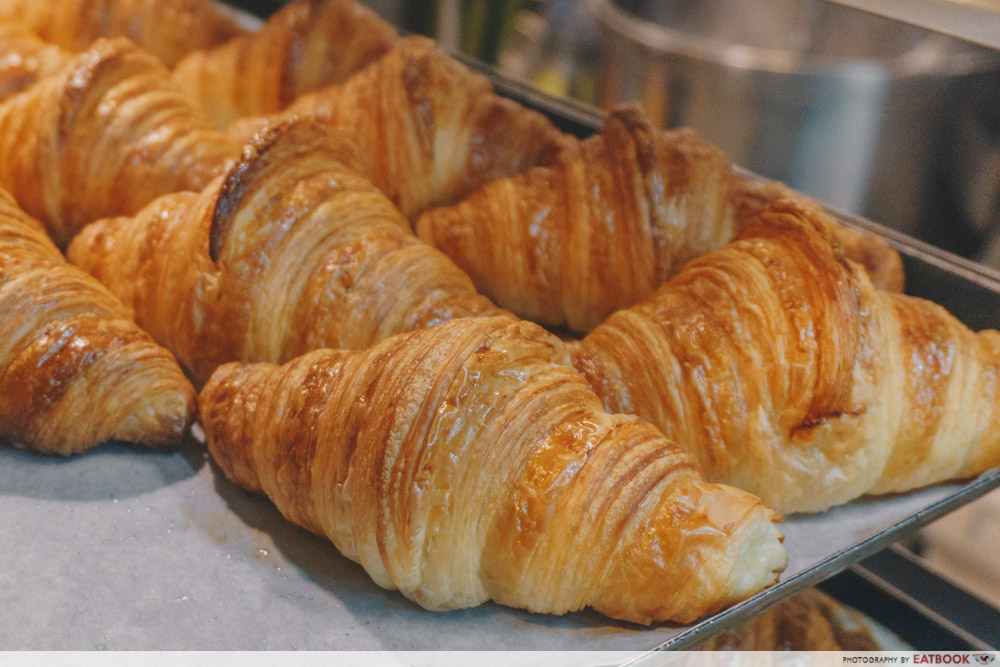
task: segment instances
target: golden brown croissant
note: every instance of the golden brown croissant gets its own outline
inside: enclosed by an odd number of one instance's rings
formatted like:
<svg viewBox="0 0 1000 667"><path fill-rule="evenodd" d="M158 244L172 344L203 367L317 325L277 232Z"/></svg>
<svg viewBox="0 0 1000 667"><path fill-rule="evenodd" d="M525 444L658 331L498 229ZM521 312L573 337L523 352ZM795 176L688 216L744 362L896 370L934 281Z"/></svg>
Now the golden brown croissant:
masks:
<svg viewBox="0 0 1000 667"><path fill-rule="evenodd" d="M564 152L559 163L489 184L455 207L425 212L416 225L418 235L453 258L473 279L480 291L523 317L547 325L564 325L586 332L612 312L652 292L690 258L716 248L733 236L734 218L728 202L730 165L721 152L687 131L660 132L633 107L611 112L600 134L582 142L578 150Z"/></svg>
<svg viewBox="0 0 1000 667"><path fill-rule="evenodd" d="M485 77L458 62L425 37L409 37L369 67L350 77L343 85L329 87L301 97L282 116L308 116L341 129L357 143L367 176L411 219L430 206L457 202L488 181L524 171L531 167L552 162L560 150L571 142L540 114L496 94ZM254 119L235 124L229 132L236 139L245 138L269 119Z"/></svg>
<svg viewBox="0 0 1000 667"><path fill-rule="evenodd" d="M200 194L181 193L156 200L136 217L101 220L88 226L69 247L68 258L97 277L136 312L136 320L203 380L218 364L235 360L280 362L317 347L362 348L391 335L457 317L500 312L485 298L476 293L469 278L442 254L413 237L407 221L360 172L353 146L340 133L307 120L285 123L260 134L226 176L215 181Z"/></svg>
<svg viewBox="0 0 1000 667"><path fill-rule="evenodd" d="M270 18L259 32L237 38L215 48L193 53L179 63L174 72L175 78L184 90L201 104L214 123L223 128L240 117L264 115L281 110L302 94L341 81L385 53L399 38L394 28L354 0L293 0Z"/></svg>
<svg viewBox="0 0 1000 667"><path fill-rule="evenodd" d="M238 147L208 123L196 106L171 83L168 73L160 62L124 39L101 40L75 58L60 72L0 104L0 186L5 187L28 213L44 222L56 243L63 247L80 227L97 218L112 215L133 214L160 194L200 188L223 171L239 153Z"/></svg>
<svg viewBox="0 0 1000 667"><path fill-rule="evenodd" d="M195 392L168 351L158 346L130 320L128 310L92 277L67 264L38 223L26 216L6 193L0 190L0 439L11 440L46 453L74 454L111 439L157 445L178 443L194 415Z"/></svg>
<svg viewBox="0 0 1000 667"><path fill-rule="evenodd" d="M741 238L721 250L694 260L646 301L615 314L578 344L573 359L611 411L641 415L698 458L708 478L750 490L780 512L817 511L869 493L902 491L943 480L974 475L1000 463L1000 333L988 330L975 335L936 304L873 288L865 272L845 258L836 244L832 223L820 210L790 202L776 204L744 227Z"/></svg>
<svg viewBox="0 0 1000 667"><path fill-rule="evenodd" d="M703 482L695 462L646 423L633 417L606 414L585 381L570 368L564 344L533 323L497 317L467 318L393 337L366 351L317 350L281 366L229 364L218 369L199 397L209 450L230 479L248 489L267 494L287 518L330 539L344 555L360 563L379 586L397 589L429 610L471 607L491 599L506 605L559 614L589 606L609 616L642 623L665 620L689 621L739 600L774 582L786 562L775 514L746 492Z"/></svg>
<svg viewBox="0 0 1000 667"><path fill-rule="evenodd" d="M471 276L480 291L518 315L551 326L566 326L577 331L587 332L615 311L632 305L652 292L691 259L731 242L752 204L746 186L736 180L723 153L688 131L664 131L657 128L635 107L624 107L609 113L601 133L582 142L577 150L564 151L557 163L489 184L456 206L428 211L416 222L417 235L446 253ZM896 255L883 241L869 240L892 255Z"/></svg>
<svg viewBox="0 0 1000 667"><path fill-rule="evenodd" d="M39 35L42 39L74 52L88 49L92 42L102 37L126 37L171 66L191 51L209 47L229 39L243 32L233 20L220 13L212 0L0 0L0 23L20 25Z"/></svg>
<svg viewBox="0 0 1000 667"><path fill-rule="evenodd" d="M20 26L0 24L0 102L31 86L38 80L60 70L71 57L57 46L44 41L28 30Z"/></svg>

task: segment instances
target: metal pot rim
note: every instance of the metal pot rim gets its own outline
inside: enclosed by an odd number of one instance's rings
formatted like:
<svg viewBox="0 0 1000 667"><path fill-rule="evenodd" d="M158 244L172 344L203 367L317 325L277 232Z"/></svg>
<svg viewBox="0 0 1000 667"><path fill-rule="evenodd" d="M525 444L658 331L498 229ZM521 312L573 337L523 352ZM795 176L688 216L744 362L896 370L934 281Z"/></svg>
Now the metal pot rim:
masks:
<svg viewBox="0 0 1000 667"><path fill-rule="evenodd" d="M999 69L1000 59L986 49L953 50L945 59L940 57L939 41L928 39L899 55L886 59L850 57L826 57L808 56L780 49L768 49L737 44L677 30L640 18L615 5L614 0L584 0L585 6L598 21L614 32L660 54L676 54L710 63L737 69L782 74L855 78L880 77L902 78L915 77L952 77Z"/></svg>

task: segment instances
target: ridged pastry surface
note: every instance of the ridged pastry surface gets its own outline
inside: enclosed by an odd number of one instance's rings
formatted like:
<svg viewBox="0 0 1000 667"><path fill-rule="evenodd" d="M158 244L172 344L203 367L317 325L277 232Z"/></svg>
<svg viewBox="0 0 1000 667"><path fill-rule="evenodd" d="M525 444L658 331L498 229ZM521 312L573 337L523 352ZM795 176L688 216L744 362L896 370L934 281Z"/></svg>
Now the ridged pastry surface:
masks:
<svg viewBox="0 0 1000 667"><path fill-rule="evenodd" d="M40 79L59 71L69 59L70 55L55 45L43 41L30 31L20 26L8 24L0 24L0 102L24 90Z"/></svg>
<svg viewBox="0 0 1000 667"><path fill-rule="evenodd" d="M343 130L358 144L361 161L368 176L411 220L428 207L458 202L491 180L519 173L537 165L552 163L562 149L573 144L543 116L495 93L486 77L461 64L426 37L410 37L400 41L395 48L339 86L332 86L301 97L285 111L286 115L309 116Z"/></svg>
<svg viewBox="0 0 1000 667"><path fill-rule="evenodd" d="M447 257L413 237L406 219L361 173L354 146L340 133L310 121L289 121L261 133L229 172L199 194L183 193L160 198L135 217L106 219L88 226L68 249L69 260L96 276L136 312L137 321L169 349L202 381L221 363L237 360L282 362L319 347L362 349L390 335L460 317L499 313L499 309L475 291L471 281Z"/></svg>
<svg viewBox="0 0 1000 667"><path fill-rule="evenodd" d="M85 51L96 40L103 37L127 37L170 67L190 51L214 46L243 32L233 20L219 12L213 0L3 0L0 4L0 23L19 25L37 34L43 39L70 51Z"/></svg>
<svg viewBox="0 0 1000 667"><path fill-rule="evenodd" d="M112 439L155 445L178 444L195 414L195 392L168 351L158 346L131 321L129 311L93 278L66 263L39 225L18 209L9 195L0 191L0 336L0 438L47 453L71 455Z"/></svg>
<svg viewBox="0 0 1000 667"><path fill-rule="evenodd" d="M399 38L394 28L355 0L293 0L269 18L258 32L240 37L214 48L192 53L178 64L174 71L174 78L187 94L199 102L216 126L223 128L239 118L274 113L289 105L300 95L329 84L339 83L389 50Z"/></svg>
<svg viewBox="0 0 1000 667"><path fill-rule="evenodd" d="M778 199L795 194L778 184L758 184L735 176L725 154L690 131L657 129L637 107L621 107L610 112L600 133L579 143L569 143L548 163L488 183L456 205L428 210L415 223L418 236L446 253L472 277L478 289L504 307L527 319L549 326L563 326L586 333L617 311L637 304L673 276L691 259L721 248L737 237L743 222ZM841 228L837 233L852 243L847 250L870 269L874 278L898 289L902 283L902 267L897 253L883 241L865 233Z"/></svg>
<svg viewBox="0 0 1000 667"><path fill-rule="evenodd" d="M686 622L737 601L772 583L786 562L773 512L747 493L703 482L694 460L640 419L606 413L581 376L572 370L563 343L534 324L498 317L463 319L393 337L365 351L315 351L285 364L226 365L218 369L199 396L209 450L231 480L249 489L266 493L289 519L332 540L344 555L359 562L380 586L397 589L430 610L475 606L489 599L538 612L561 613L589 606L611 616L643 623L671 619Z"/></svg>
<svg viewBox="0 0 1000 667"><path fill-rule="evenodd" d="M694 261L644 302L615 314L574 347L574 361L611 411L643 415L698 458L709 480L730 483L758 494L767 504L782 512L819 511L865 494L901 491L948 479L972 476L1000 463L999 335L995 330L973 333L937 305L923 300L873 288L866 274L840 252L831 222L818 210L790 202L768 209L743 229L741 239Z"/></svg>
<svg viewBox="0 0 1000 667"><path fill-rule="evenodd" d="M224 171L239 154L239 148L211 126L198 107L175 87L162 63L124 39L100 40L66 64L62 70L0 104L0 182L29 214L45 223L49 233L62 248L84 224L102 216L133 214L158 196L184 190L198 190Z"/></svg>

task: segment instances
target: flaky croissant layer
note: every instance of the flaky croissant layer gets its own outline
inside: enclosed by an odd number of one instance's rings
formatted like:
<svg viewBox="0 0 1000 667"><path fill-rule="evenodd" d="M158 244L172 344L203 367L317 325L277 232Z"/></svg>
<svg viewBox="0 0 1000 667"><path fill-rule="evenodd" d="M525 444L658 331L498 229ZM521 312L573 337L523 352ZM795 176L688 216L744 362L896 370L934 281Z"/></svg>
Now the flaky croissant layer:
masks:
<svg viewBox="0 0 1000 667"><path fill-rule="evenodd" d="M394 28L356 0L293 0L273 15L258 32L242 36L213 48L195 52L178 63L174 71L174 78L187 94L197 101L216 125L221 129L241 117L269 114L283 109L301 95L326 85L338 83L387 51L399 38Z"/></svg>
<svg viewBox="0 0 1000 667"><path fill-rule="evenodd" d="M781 512L818 511L868 493L901 491L948 479L972 476L1000 463L1000 332L971 332L940 307L926 301L873 288L865 272L843 256L831 221L818 209L790 200L766 210L742 230L743 237L721 250L690 262L676 277L639 305L616 313L574 347L574 362L612 411L636 414L648 419L698 458L708 478L748 489Z"/></svg>
<svg viewBox="0 0 1000 667"><path fill-rule="evenodd" d="M340 129L359 145L359 156L367 176L411 220L430 206L456 203L487 182L551 162L570 141L543 116L495 93L486 77L457 61L432 41L422 37L408 37L370 65L343 82L300 97L279 116L286 117L307 116ZM243 140L273 119L257 118L236 123L228 129L235 140Z"/></svg>
<svg viewBox="0 0 1000 667"><path fill-rule="evenodd" d="M90 224L67 250L70 261L90 272L135 311L137 321L203 381L218 364L236 360L281 362L318 347L361 349L392 335L452 318L501 312L491 302L476 293L470 279L444 255L416 239L401 213L362 175L354 147L341 133L309 121L288 121L261 133L226 175L198 193L180 193L159 198L133 218L112 218Z"/></svg>
<svg viewBox="0 0 1000 667"><path fill-rule="evenodd" d="M472 277L478 289L497 303L523 317L550 326L564 326L587 333L615 311L635 305L678 272L691 259L723 247L737 236L744 221L778 198L795 194L778 184L753 182L735 175L724 153L688 130L660 130L636 107L621 107L608 114L600 133L561 151L551 162L488 183L456 205L427 210L416 222L416 231L421 238L444 252ZM900 288L903 269L897 253L882 240L866 233L840 228L837 233L852 243L848 251L889 287Z"/></svg>
<svg viewBox="0 0 1000 667"><path fill-rule="evenodd" d="M0 23L0 101L26 89L40 79L59 71L71 56L54 44L47 43L25 28L15 25Z"/></svg>
<svg viewBox="0 0 1000 667"><path fill-rule="evenodd" d="M644 422L632 417L607 414L583 379L570 368L564 344L534 324L498 317L462 319L394 337L362 352L318 350L284 364L226 365L217 370L199 396L209 450L230 479L250 490L266 493L287 518L332 540L344 555L359 562L381 587L396 588L430 610L475 606L489 599L538 612L562 613L590 606L610 616L644 623L666 620L689 621L737 601L772 583L786 562L774 513L746 492L703 482L694 460Z"/></svg>
<svg viewBox="0 0 1000 667"><path fill-rule="evenodd" d="M239 148L211 126L197 106L176 88L162 64L126 39L100 40L68 62L60 71L0 104L0 185L7 189L27 212L43 222L55 242L63 248L82 226L101 216L133 214L158 196L184 190L198 190L224 171L239 154Z"/></svg>
<svg viewBox="0 0 1000 667"><path fill-rule="evenodd" d="M0 4L0 22L22 26L36 33L46 40L71 51L83 51L100 37L127 37L168 65L172 65L190 51L205 48L224 41L243 32L234 21L220 13L212 0L3 0Z"/></svg>
<svg viewBox="0 0 1000 667"><path fill-rule="evenodd" d="M128 310L93 278L66 263L39 225L18 209L7 193L0 191L0 400L0 437L46 453L73 454L112 439L153 445L178 444L195 413L194 391L169 352L158 346L131 321Z"/></svg>

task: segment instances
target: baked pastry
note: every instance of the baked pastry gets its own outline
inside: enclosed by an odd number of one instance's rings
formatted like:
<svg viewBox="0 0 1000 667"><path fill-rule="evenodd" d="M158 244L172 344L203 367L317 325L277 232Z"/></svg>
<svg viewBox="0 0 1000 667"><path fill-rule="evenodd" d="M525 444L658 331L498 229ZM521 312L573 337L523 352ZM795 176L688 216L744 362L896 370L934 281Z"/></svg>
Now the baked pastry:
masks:
<svg viewBox="0 0 1000 667"><path fill-rule="evenodd" d="M39 79L59 71L69 59L69 55L57 46L44 41L25 28L14 25L0 24L0 101L5 99L31 86Z"/></svg>
<svg viewBox="0 0 1000 667"><path fill-rule="evenodd" d="M341 129L359 145L359 154L368 176L411 220L430 206L455 203L489 181L521 172L533 166L552 163L560 151L573 143L557 130L545 117L495 93L486 77L461 64L425 37L411 37L339 86L330 86L301 97L283 112L280 117L307 116ZM257 129L274 119L261 118L242 121L229 128L234 141L246 140Z"/></svg>
<svg viewBox="0 0 1000 667"><path fill-rule="evenodd" d="M365 351L318 350L280 366L228 364L218 369L198 397L209 450L229 478L246 489L267 494L288 519L330 539L344 555L360 563L379 586L397 589L431 611L467 607L489 600L534 611L559 614L589 606L610 616L640 623L668 620L687 622L738 601L774 582L786 559L774 513L749 494L703 481L694 460L640 419L604 413L597 398L571 366L562 342L533 323L497 317L467 318L393 337Z"/></svg>
<svg viewBox="0 0 1000 667"><path fill-rule="evenodd" d="M211 49L192 53L177 65L174 72L175 79L186 92L199 102L216 125L222 129L240 117L265 115L281 110L302 94L341 81L388 51L398 39L395 29L371 11L353 0L293 0L272 16L258 32L240 37Z"/></svg>
<svg viewBox="0 0 1000 667"><path fill-rule="evenodd" d="M736 628L725 632L699 645L698 651L874 651L885 650L876 640L862 616L815 589L811 589L773 605Z"/></svg>
<svg viewBox="0 0 1000 667"><path fill-rule="evenodd" d="M623 107L610 112L600 133L580 143L576 150L563 151L558 162L488 184L454 207L429 210L416 222L418 236L446 253L471 276L481 292L518 315L549 326L563 326L586 333L615 311L632 305L653 292L689 260L731 242L746 217L774 197L774 191L735 178L723 153L688 131L663 131L656 127L635 107ZM878 246L864 257L869 261L894 262L895 271L903 274L897 254L882 241L865 235L864 247Z"/></svg>
<svg viewBox="0 0 1000 667"><path fill-rule="evenodd" d="M903 292L905 275L900 255L885 240L870 233L836 224L834 231L838 245L847 257L864 268L876 288L896 292ZM779 200L794 201L801 207L808 208L817 206L812 201L777 181L736 176L732 183L731 200L735 208L735 214L738 221L750 221Z"/></svg>
<svg viewBox="0 0 1000 667"><path fill-rule="evenodd" d="M86 50L97 39L103 37L126 37L171 66L192 50L203 49L227 40L243 32L232 19L219 12L213 0L0 0L0 23L19 25L37 34L44 40L74 52Z"/></svg>
<svg viewBox="0 0 1000 667"><path fill-rule="evenodd" d="M195 413L195 392L168 351L158 346L130 320L128 310L94 279L66 263L39 223L26 216L5 192L0 191L0 412L0 439L48 453L71 455L112 439L153 445L178 444Z"/></svg>
<svg viewBox="0 0 1000 667"><path fill-rule="evenodd" d="M69 260L90 272L135 310L137 322L171 350L202 381L219 364L233 360L281 362L318 347L363 348L394 334L458 317L501 312L476 292L470 280L447 257L413 237L407 219L362 175L352 144L340 133L309 121L288 121L258 135L238 163L199 194L179 193L158 199L133 218L106 219L89 225L68 248Z"/></svg>
<svg viewBox="0 0 1000 667"><path fill-rule="evenodd" d="M57 244L63 247L81 226L101 216L132 214L159 195L184 190L197 190L222 173L239 153L239 148L211 125L193 103L173 85L163 64L125 39L101 40L67 64L63 70L0 104L0 182L29 214L41 220Z"/></svg>
<svg viewBox="0 0 1000 667"><path fill-rule="evenodd" d="M936 304L873 287L864 271L847 259L837 244L832 222L818 208L779 202L745 225L738 241L693 261L653 295L632 308L615 313L574 347L574 362L611 411L641 415L698 458L709 480L729 483L759 495L770 506L782 512L819 511L869 493L900 492L951 478L970 477L1000 463L1000 332L973 333Z"/></svg>

